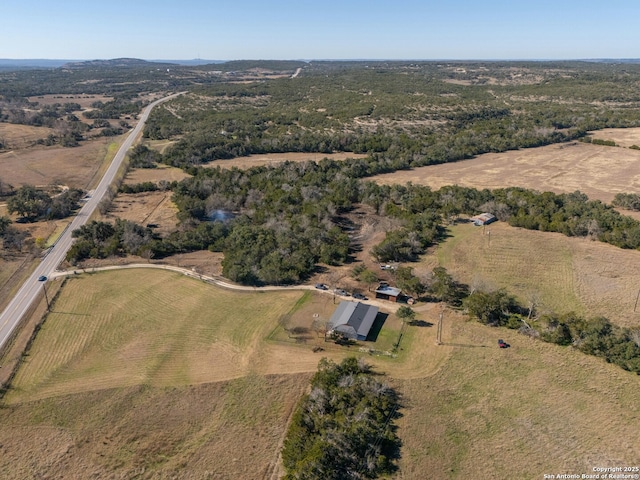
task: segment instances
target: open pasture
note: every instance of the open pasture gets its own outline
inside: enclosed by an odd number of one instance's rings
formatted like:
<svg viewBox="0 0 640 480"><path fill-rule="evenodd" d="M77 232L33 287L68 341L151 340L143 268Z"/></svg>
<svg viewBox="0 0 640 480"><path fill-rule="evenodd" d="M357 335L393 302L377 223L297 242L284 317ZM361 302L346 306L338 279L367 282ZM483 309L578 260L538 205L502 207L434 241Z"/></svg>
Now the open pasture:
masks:
<svg viewBox="0 0 640 480"><path fill-rule="evenodd" d="M14 388L5 399L10 403L72 393L144 384L159 386L178 386L233 379L247 374L259 366L251 361L256 352L256 342L273 328L278 317L287 311L301 294L298 290L256 295L252 293L221 290L174 273L136 269L82 276L69 280L32 348L32 353L14 380Z"/></svg>
<svg viewBox="0 0 640 480"><path fill-rule="evenodd" d="M166 165L160 164L155 168L146 169L144 168L132 168L126 175L123 183L128 184L136 184L146 182L152 182L156 183L163 180L170 182L179 181L191 176L181 169Z"/></svg>
<svg viewBox="0 0 640 480"><path fill-rule="evenodd" d="M49 135L54 133L53 129L45 127L38 127L25 125L0 122L0 143L4 145L5 150L22 149L33 145L36 141L44 139Z"/></svg>
<svg viewBox="0 0 640 480"><path fill-rule="evenodd" d="M0 409L0 469L3 479L46 478L82 479L93 478L174 478L197 479L238 478L274 480L279 477L278 453L293 407L308 385L309 374L271 376L250 375L229 381L189 386L157 387L147 385L91 391L25 402Z"/></svg>
<svg viewBox="0 0 640 480"><path fill-rule="evenodd" d="M370 179L381 184L402 184L409 182L438 189L446 185L457 185L479 189L486 188L492 189L510 187L519 187L558 193L573 192L578 190L588 195L590 199L598 199L609 204L617 193L635 193L640 191L640 151L626 148L601 146L577 142L557 144L536 148L485 154L472 159L451 163L421 167L409 170L374 176ZM610 131L605 137L612 139L618 138ZM629 131L640 132L640 129L629 129L625 135L633 135ZM593 137L601 138L599 131Z"/></svg>
<svg viewBox="0 0 640 480"><path fill-rule="evenodd" d="M540 479L545 474L591 474L594 466L636 464L640 448L640 438L637 434L640 423L640 378L594 357L590 357L571 349L543 343L504 329L496 329L446 315L445 320L452 328L450 343L456 348L443 367L430 377L397 382L406 404L399 426L399 434L403 442L398 479L411 479L432 478L468 479ZM497 338L502 338L512 346L507 349L498 349Z"/></svg>
<svg viewBox="0 0 640 480"><path fill-rule="evenodd" d="M104 161L109 152L109 146L114 140L103 138L85 142L77 147L46 147L42 146L19 150L0 153L0 169L2 181L17 187L25 184L38 185L45 185L54 184L86 189L94 182L100 179L97 176Z"/></svg>
<svg viewBox="0 0 640 480"><path fill-rule="evenodd" d="M47 105L71 103L77 103L84 109L90 108L93 103L97 102L101 102L105 103L113 100L113 97L101 95L73 94L49 94L45 95L28 97L29 102L36 102L40 105Z"/></svg>
<svg viewBox="0 0 640 480"><path fill-rule="evenodd" d="M528 305L531 300L536 301L538 313L550 312L565 313L572 311L588 316L605 316L613 323L628 327L640 327L640 308L633 312L638 292L637 273L640 268L640 251L625 250L603 243L586 239L571 238L557 233L533 231L513 227L501 222L488 225L485 229L468 224L460 224L450 228L452 236L434 250L439 264L445 267L456 279L473 287L488 290L503 288L518 298L522 305ZM424 262L431 266L434 258L426 256Z"/></svg>
<svg viewBox="0 0 640 480"><path fill-rule="evenodd" d="M177 215L178 210L171 200L171 191L155 191L135 194L120 194L113 200L112 207L109 212L109 217L114 217L135 222L144 226L155 225L154 231L162 235L175 231L178 222Z"/></svg>

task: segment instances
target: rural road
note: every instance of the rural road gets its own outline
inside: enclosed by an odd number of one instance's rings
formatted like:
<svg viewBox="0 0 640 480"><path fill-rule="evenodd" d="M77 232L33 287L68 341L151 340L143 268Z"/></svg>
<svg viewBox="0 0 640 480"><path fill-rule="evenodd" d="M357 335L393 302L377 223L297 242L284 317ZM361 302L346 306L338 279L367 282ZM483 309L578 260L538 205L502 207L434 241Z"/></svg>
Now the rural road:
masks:
<svg viewBox="0 0 640 480"><path fill-rule="evenodd" d="M230 283L224 279L214 277L201 274L189 269L172 265L160 264L127 264L125 265L117 265L65 271L58 271L51 274L50 278L54 278L66 276L71 276L81 273L90 273L104 271L109 271L125 269L150 268L166 270L177 272L192 278L198 279L204 282L228 289L251 292L266 291L297 290L309 290L329 295L335 295L331 290L322 290L316 289L314 285L269 286L257 287L246 286ZM388 311L394 311L401 305L386 301L382 301L370 298L366 300L366 304L371 304ZM351 298L342 296L335 294L337 299L354 301Z"/></svg>
<svg viewBox="0 0 640 480"><path fill-rule="evenodd" d="M0 353L8 341L24 315L37 298L41 296L46 282L41 282L37 279L42 276L49 277L63 260L73 241L71 233L86 223L104 196L115 177L127 153L144 127L146 121L151 111L156 105L182 94L181 92L157 100L148 105L143 112L137 125L129 134L119 149L107 171L91 196L59 238L46 254L40 263L19 290L15 296L0 315Z"/></svg>

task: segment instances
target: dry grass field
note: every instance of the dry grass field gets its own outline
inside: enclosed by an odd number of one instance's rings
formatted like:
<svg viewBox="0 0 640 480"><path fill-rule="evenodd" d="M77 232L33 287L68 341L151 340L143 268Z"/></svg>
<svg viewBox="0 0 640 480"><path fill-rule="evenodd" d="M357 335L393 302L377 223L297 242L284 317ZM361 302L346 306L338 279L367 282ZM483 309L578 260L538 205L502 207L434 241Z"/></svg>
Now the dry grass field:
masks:
<svg viewBox="0 0 640 480"><path fill-rule="evenodd" d="M33 145L36 141L44 139L50 134L54 133L53 129L45 127L38 127L0 122L0 138L5 146L5 150L22 149Z"/></svg>
<svg viewBox="0 0 640 480"><path fill-rule="evenodd" d="M451 343L457 346L448 361L435 375L426 378L397 382L406 404L398 431L403 443L398 479L446 478L456 479L542 479L544 474L591 474L595 466L614 466L637 465L640 439L637 433L640 422L640 378L602 361L573 350L543 343L514 333L482 326L476 323L451 319L453 331ZM497 349L497 338L503 338L512 346L507 349Z"/></svg>
<svg viewBox="0 0 640 480"><path fill-rule="evenodd" d="M433 478L540 478L545 473L588 473L593 465L632 463L640 447L637 431L640 408L640 379L591 356L524 337L512 331L491 328L467 321L455 312L445 312L444 346L435 346L435 327L410 326L398 357L371 356L320 341L326 350L313 353L314 340L301 342L287 336L278 325L279 315L291 311L295 325L309 325L315 314L328 315L333 309L332 296L318 292L243 293L220 289L176 274L142 269L79 276L68 281L4 400L0 413L0 468L14 478L45 476L72 478L278 478L277 453L292 409L322 355L337 360L348 354L365 355L378 371L385 372L402 393L405 406L398 426L403 445L398 478L421 479L430 471ZM436 305L418 306L419 319L434 323L440 308ZM391 336L397 333L399 321L391 314L379 338L384 343L385 327ZM512 345L508 350L497 349L496 339L503 337Z"/></svg>
<svg viewBox="0 0 640 480"><path fill-rule="evenodd" d="M112 203L112 207L105 219L107 221L112 221L113 217L133 221L144 226L153 225L158 225L153 230L162 235L175 231L178 222L177 215L178 210L171 200L172 195L171 191L157 191L153 192L146 192L135 194L125 194L119 193Z"/></svg>
<svg viewBox="0 0 640 480"><path fill-rule="evenodd" d="M36 147L0 153L0 171L2 180L16 187L26 184L37 185L47 185L51 184L66 185L73 188L90 188L91 184L99 180L98 174L109 152L109 145L115 140L104 138L86 142L77 147L69 148L55 146L51 147Z"/></svg>
<svg viewBox="0 0 640 480"><path fill-rule="evenodd" d="M435 249L435 256L425 256L424 263L431 269L434 263L444 265L455 278L472 286L488 289L505 288L517 297L526 306L531 298L537 298L539 312L551 311L561 313L572 311L589 316L605 316L618 325L629 327L640 327L640 308L633 312L638 292L637 273L640 269L640 251L625 250L596 241L566 237L560 234L526 230L498 222L484 229L467 224L461 224L451 228L452 237Z"/></svg>
<svg viewBox="0 0 640 480"><path fill-rule="evenodd" d="M157 168L145 169L144 168L132 169L126 175L123 183L128 184L136 184L146 182L152 182L156 183L162 180L165 180L169 182L180 181L190 176L181 169L167 165L159 164Z"/></svg>
<svg viewBox="0 0 640 480"><path fill-rule="evenodd" d="M451 163L424 167L375 176L370 178L381 184L389 184L410 182L436 189L446 185L458 185L468 187L493 189L514 186L559 193L579 190L592 198L609 203L617 193L632 193L640 191L640 151L626 148L601 146L576 142L552 145L538 148L480 155L473 159ZM597 132L593 137L613 140L622 144L631 142L640 144L640 129L609 129L605 133Z"/></svg>

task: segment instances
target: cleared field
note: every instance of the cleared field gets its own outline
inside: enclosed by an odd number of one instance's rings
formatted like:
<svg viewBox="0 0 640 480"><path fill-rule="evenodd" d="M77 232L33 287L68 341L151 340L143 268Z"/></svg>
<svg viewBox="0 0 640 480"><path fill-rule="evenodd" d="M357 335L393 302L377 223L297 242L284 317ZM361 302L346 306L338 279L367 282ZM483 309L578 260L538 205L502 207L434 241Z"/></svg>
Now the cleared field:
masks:
<svg viewBox="0 0 640 480"><path fill-rule="evenodd" d="M605 316L618 325L630 327L640 325L640 310L633 312L638 291L637 273L640 268L640 252L620 249L616 247L591 240L571 238L559 234L514 228L500 221L487 227L483 235L483 229L469 224L461 224L451 228L452 237L437 247L435 253L438 262L460 281L484 289L505 288L526 306L533 297L539 302L538 311L568 312L573 311L589 316ZM433 257L428 256L423 259L429 270L433 265Z"/></svg>
<svg viewBox="0 0 640 480"><path fill-rule="evenodd" d="M146 182L157 182L164 180L171 182L174 181L179 181L190 176L181 169L167 165L159 164L157 168L149 169L131 169L127 174L124 180L124 184L136 184Z"/></svg>
<svg viewBox="0 0 640 480"><path fill-rule="evenodd" d="M640 378L602 361L569 349L542 343L501 329L494 329L471 322L445 319L453 324L452 343L458 346L444 366L432 377L398 382L406 403L398 432L403 442L399 479L443 478L458 479L540 479L545 474L591 474L595 465L636 465L640 448L640 438L637 434L640 423ZM504 338L512 347L507 349L497 349L497 338Z"/></svg>
<svg viewBox="0 0 640 480"><path fill-rule="evenodd" d="M155 386L178 386L233 379L247 374L259 366L251 362L257 339L266 336L276 323L276 319L290 308L300 296L300 292L290 291L259 295L221 290L176 274L146 270L137 270L90 275L72 279L68 282L34 344L33 353L15 378L14 389L5 397L8 404L57 395L143 384Z"/></svg>
<svg viewBox="0 0 640 480"><path fill-rule="evenodd" d="M67 478L107 477L178 478L276 478L279 447L292 407L307 387L309 376L323 355L338 360L352 351L327 344L325 352L313 353L309 344L285 338L277 323L280 314L292 311L296 325L332 309L332 296L311 292L240 293L216 288L167 272L136 270L82 276L68 281L0 409L0 467L13 478L63 475ZM640 379L604 362L572 350L542 343L506 330L483 327L452 312L445 313L444 346L434 346L435 327L410 327L399 358L366 357L400 389L405 407L398 427L403 443L398 479L423 479L428 471L432 478L540 478L545 473L589 473L594 465L624 465L636 460L639 447ZM435 322L439 306L423 305L417 318ZM512 347L505 350L497 348L497 338L505 338ZM393 334L397 326L391 317L388 330Z"/></svg>
<svg viewBox="0 0 640 480"><path fill-rule="evenodd" d="M108 102L114 99L113 97L98 95L72 94L50 94L46 95L28 97L29 102L36 102L42 105L52 105L57 103L61 104L68 103L77 103L84 109L89 108L94 103L99 101L102 102Z"/></svg>
<svg viewBox="0 0 640 480"><path fill-rule="evenodd" d="M152 224L158 226L153 229L160 234L165 234L175 231L178 221L177 216L178 210L171 200L172 191L156 191L154 192L145 192L137 194L118 194L112 203L112 207L107 218L112 217L133 221L145 226Z"/></svg>
<svg viewBox="0 0 640 480"><path fill-rule="evenodd" d="M0 137L7 150L14 149L21 149L30 146L38 140L45 139L49 134L53 134L55 130L45 127L38 127L0 122Z"/></svg>
<svg viewBox="0 0 640 480"><path fill-rule="evenodd" d="M284 434L291 411L308 384L309 375L264 376L251 375L226 382L189 386L164 388L145 385L88 392L33 401L0 409L0 469L3 479L52 478L79 479L96 478L107 479L130 478L231 479L270 479L278 470L278 446Z"/></svg>
<svg viewBox="0 0 640 480"><path fill-rule="evenodd" d="M166 386L186 385L228 380L252 373L269 374L314 372L320 357L311 347L318 344L326 348L323 355L338 359L358 351L319 341L303 342L278 333L278 319L288 311L299 311L295 324L311 326L315 312L327 319L333 311L332 296L292 290L256 293L225 290L171 273L148 269L136 269L85 275L69 280L37 338L31 353L13 382L13 388L4 399L10 403L86 391L139 385ZM383 370L408 378L431 374L449 353L448 349L434 349L435 333L432 328L414 328L401 343L407 352L412 344L412 355L402 354L397 358L371 357ZM398 321L391 318L388 325L390 339L384 343L392 343L400 327ZM420 317L432 321L436 313L425 307Z"/></svg>
<svg viewBox="0 0 640 480"><path fill-rule="evenodd" d="M114 139L94 139L72 148L57 147L35 147L27 149L0 153L0 169L2 180L17 187L25 184L40 185L46 185L53 184L66 185L72 188L87 188L95 178L105 160L109 145Z"/></svg>
<svg viewBox="0 0 640 480"><path fill-rule="evenodd" d="M617 193L632 193L640 191L640 151L616 147L609 147L573 142L568 144L552 145L538 148L487 154L481 155L473 159L452 163L423 167L370 177L379 184L393 184L410 182L420 185L427 185L434 189L447 185L458 185L468 187L493 189L514 186L558 193L580 191L586 194L592 199L597 199L609 203ZM629 136L636 134L640 129L630 129L625 132ZM607 135L610 139L618 139L612 132ZM606 136L596 132L595 137L600 138Z"/></svg>

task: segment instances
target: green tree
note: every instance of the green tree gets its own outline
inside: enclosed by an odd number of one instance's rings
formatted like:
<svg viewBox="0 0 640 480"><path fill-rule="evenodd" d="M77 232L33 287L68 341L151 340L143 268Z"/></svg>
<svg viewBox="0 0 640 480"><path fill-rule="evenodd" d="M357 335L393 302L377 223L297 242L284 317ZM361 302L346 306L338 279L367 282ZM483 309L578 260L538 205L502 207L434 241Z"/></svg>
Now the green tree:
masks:
<svg viewBox="0 0 640 480"><path fill-rule="evenodd" d="M52 199L44 192L37 190L33 185L24 185L17 190L15 195L7 200L7 206L9 213L17 213L26 220L31 221L46 214L52 203Z"/></svg>
<svg viewBox="0 0 640 480"><path fill-rule="evenodd" d="M399 307L396 313L397 315L402 321L406 323L410 323L414 321L416 317L416 313L411 307L405 306L404 305Z"/></svg>

